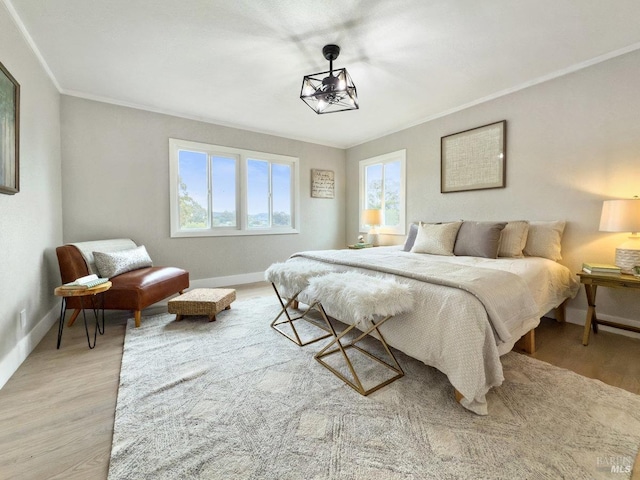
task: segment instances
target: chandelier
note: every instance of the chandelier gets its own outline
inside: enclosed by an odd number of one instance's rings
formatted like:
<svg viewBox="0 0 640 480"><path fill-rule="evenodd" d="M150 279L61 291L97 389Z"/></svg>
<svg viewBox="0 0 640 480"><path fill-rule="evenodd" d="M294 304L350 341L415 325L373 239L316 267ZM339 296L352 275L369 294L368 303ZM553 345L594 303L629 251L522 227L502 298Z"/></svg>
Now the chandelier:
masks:
<svg viewBox="0 0 640 480"><path fill-rule="evenodd" d="M329 71L322 72L304 76L300 97L304 102L318 114L329 113L355 109L359 108L356 88L351 78L347 72L346 68L333 69L333 62L339 55L341 48L337 45L330 44L323 47L323 56L330 62Z"/></svg>

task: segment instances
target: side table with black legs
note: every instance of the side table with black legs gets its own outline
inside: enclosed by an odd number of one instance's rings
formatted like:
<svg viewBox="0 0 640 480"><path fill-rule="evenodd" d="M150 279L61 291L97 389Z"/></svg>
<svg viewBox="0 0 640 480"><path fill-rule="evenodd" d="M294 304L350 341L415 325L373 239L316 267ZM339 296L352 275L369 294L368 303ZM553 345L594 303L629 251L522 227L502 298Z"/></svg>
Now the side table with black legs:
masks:
<svg viewBox="0 0 640 480"><path fill-rule="evenodd" d="M61 341L67 307L67 298L74 297L79 297L89 349L94 349L98 333L104 334L104 299L102 294L111 288L112 282L108 281L91 288L60 286L54 290L54 295L62 297L57 343L57 349L60 348ZM91 342L86 315L86 308L93 310L96 324L94 334L93 345ZM101 329L99 320L100 310L102 315L102 327ZM71 320L75 320L74 316Z"/></svg>

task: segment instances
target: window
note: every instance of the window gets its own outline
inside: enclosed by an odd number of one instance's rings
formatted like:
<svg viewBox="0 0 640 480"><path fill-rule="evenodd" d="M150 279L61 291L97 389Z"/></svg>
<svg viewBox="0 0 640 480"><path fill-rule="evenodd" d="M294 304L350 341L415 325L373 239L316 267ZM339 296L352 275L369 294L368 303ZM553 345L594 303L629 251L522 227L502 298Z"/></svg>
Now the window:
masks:
<svg viewBox="0 0 640 480"><path fill-rule="evenodd" d="M170 175L171 237L273 234L298 233L299 194L298 189L298 158L180 140L170 139Z"/></svg>
<svg viewBox="0 0 640 480"><path fill-rule="evenodd" d="M362 212L366 209L380 209L382 213L382 223L378 228L379 233L404 235L406 231L405 210L406 158L406 149L360 161L359 177L360 181L360 207L359 211L360 231L365 233L370 227L362 224Z"/></svg>

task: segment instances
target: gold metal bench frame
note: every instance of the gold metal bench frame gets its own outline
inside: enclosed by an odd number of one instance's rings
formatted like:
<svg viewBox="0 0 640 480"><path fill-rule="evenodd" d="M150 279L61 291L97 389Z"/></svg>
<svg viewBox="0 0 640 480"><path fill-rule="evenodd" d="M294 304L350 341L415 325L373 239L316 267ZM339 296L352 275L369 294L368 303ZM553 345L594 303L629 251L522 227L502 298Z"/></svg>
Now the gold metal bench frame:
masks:
<svg viewBox="0 0 640 480"><path fill-rule="evenodd" d="M305 346L318 341L332 336L331 331L318 324L311 322L304 317L313 309L317 302L312 303L303 313L293 318L287 310L291 307L297 308L298 302L298 297L302 291L298 292L285 303L275 284L272 281L272 286L276 294L282 308L270 325L275 330L299 346ZM328 333L304 342L301 340L294 323L296 320L304 320L313 326L326 331ZM293 332L294 336L291 336L280 327L288 323ZM285 319L278 321L283 314L285 314Z"/></svg>
<svg viewBox="0 0 640 480"><path fill-rule="evenodd" d="M393 354L389 348L383 336L379 330L380 326L392 317L390 314L377 322L371 320L371 326L359 336L347 344L342 344L341 340L348 333L356 327L354 323L338 334L331 323L321 303L317 302L317 308L331 332L334 339L314 356L317 361L348 385L362 395L366 396L404 376L404 372ZM381 364L396 374L394 376L368 389L365 389L353 365L346 352L348 348L353 348L366 355ZM356 345L360 341L374 331L378 334L377 340L380 341L385 350L393 362L393 366L372 353ZM324 357L331 355L338 352L341 352L355 381L351 381L340 372L323 360ZM329 350L335 344L336 348Z"/></svg>

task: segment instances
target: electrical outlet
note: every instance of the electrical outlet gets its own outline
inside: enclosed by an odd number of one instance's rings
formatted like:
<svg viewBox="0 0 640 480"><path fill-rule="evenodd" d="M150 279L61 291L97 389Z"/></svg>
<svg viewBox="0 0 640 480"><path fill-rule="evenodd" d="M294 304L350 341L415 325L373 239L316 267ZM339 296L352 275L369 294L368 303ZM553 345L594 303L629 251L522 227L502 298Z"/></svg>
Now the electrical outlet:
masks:
<svg viewBox="0 0 640 480"><path fill-rule="evenodd" d="M26 309L22 309L20 312L19 316L21 328L24 329L26 328L27 319L26 314Z"/></svg>

